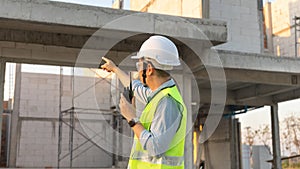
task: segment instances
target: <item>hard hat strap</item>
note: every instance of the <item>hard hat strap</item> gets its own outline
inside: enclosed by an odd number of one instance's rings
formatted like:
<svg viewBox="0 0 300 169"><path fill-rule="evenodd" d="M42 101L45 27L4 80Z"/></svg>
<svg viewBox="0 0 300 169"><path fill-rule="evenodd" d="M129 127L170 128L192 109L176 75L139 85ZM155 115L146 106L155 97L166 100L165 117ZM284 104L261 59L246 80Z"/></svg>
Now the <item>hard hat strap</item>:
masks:
<svg viewBox="0 0 300 169"><path fill-rule="evenodd" d="M142 72L143 83L145 87L147 86L146 81L146 77L147 65L144 61L143 63L143 74Z"/></svg>
<svg viewBox="0 0 300 169"><path fill-rule="evenodd" d="M144 68L142 76L143 78L143 83L145 87L147 86L146 81L146 70Z"/></svg>

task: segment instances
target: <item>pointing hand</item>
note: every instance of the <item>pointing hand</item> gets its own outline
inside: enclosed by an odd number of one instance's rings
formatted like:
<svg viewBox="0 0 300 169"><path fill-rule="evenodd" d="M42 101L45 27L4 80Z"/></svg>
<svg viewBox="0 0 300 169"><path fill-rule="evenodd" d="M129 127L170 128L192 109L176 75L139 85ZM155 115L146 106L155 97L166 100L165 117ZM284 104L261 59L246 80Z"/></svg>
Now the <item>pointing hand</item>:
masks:
<svg viewBox="0 0 300 169"><path fill-rule="evenodd" d="M108 59L104 57L101 58L106 62L105 64L101 66L101 68L109 72L115 72L115 71L117 67L114 63L114 62L109 59Z"/></svg>

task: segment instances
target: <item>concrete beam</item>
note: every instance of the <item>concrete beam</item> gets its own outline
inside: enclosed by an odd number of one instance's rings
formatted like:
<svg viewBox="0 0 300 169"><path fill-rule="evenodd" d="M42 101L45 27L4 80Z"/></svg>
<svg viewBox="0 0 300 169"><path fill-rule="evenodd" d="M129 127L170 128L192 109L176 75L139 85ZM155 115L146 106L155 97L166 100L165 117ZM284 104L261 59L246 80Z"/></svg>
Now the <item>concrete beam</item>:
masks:
<svg viewBox="0 0 300 169"><path fill-rule="evenodd" d="M251 106L259 106L270 105L274 104L273 99L271 96L262 97L254 99L244 100L237 100L236 101L234 92L230 91L227 91L227 96L225 104L228 105L237 105L246 106L244 105ZM208 104L212 103L211 96L211 89L199 88L200 96L200 104ZM213 103L216 104L222 103L222 100L218 100L218 98L215 99L217 100L213 100Z"/></svg>
<svg viewBox="0 0 300 169"><path fill-rule="evenodd" d="M295 89L295 87L279 86L266 85L258 84L259 85L254 85L237 90L234 91L235 95L235 100L240 101L244 101L256 99L267 96L271 96L273 95L282 93L290 91L294 89ZM298 86L297 88L299 88Z"/></svg>
<svg viewBox="0 0 300 169"><path fill-rule="evenodd" d="M77 48L74 48L58 46L47 45L27 43L12 42L8 42L0 41L0 51L3 59L9 62L21 63L38 64L52 65L67 66L74 66L76 63L76 66L91 67L98 67L100 63L102 56L105 56L113 60L117 63L121 62L125 57L129 56L130 52L114 51L114 49L107 51L109 50L93 49L87 49L81 50Z"/></svg>
<svg viewBox="0 0 300 169"><path fill-rule="evenodd" d="M122 51L133 52L137 51L142 42L143 41L135 39L133 40L129 39L119 42L118 37L124 36L124 33L120 31L112 33L113 32L106 32L101 36L96 35L91 37L90 35L80 35L68 33L61 33L45 32L29 30L16 30L5 28L0 29L0 41L16 42L23 43L28 44L26 43L35 44L65 47L82 49L80 48L99 50L111 50L112 46L114 51ZM113 46L108 42L112 42L115 40L116 44ZM87 40L95 42L86 44ZM97 30L93 30L94 33Z"/></svg>
<svg viewBox="0 0 300 169"><path fill-rule="evenodd" d="M280 72L274 71L270 72L259 69L255 70L244 69L240 69L226 68L224 65L224 70L226 77L226 81L229 82L240 82L254 84L278 85L283 86L296 86L294 87L300 86L300 77L299 73ZM205 69L203 69L194 73L195 77L198 79L209 80L209 77ZM293 64L292 62L291 65Z"/></svg>
<svg viewBox="0 0 300 169"><path fill-rule="evenodd" d="M231 51L218 50L217 52L211 51L208 55L204 55L202 60L205 65L210 66L216 66L215 56L219 56L219 58L221 61L224 68L240 69L245 70L257 70L269 72L296 73L294 74L300 73L300 58L275 57L272 55L268 55L251 53L247 53Z"/></svg>
<svg viewBox="0 0 300 169"><path fill-rule="evenodd" d="M0 41L18 42L27 43L31 43L43 45L63 46L66 47L81 48L88 39L90 36L86 35L84 36L80 35L76 35L59 33L53 33L36 31L24 30L16 30L5 28L7 29L1 28L0 31Z"/></svg>
<svg viewBox="0 0 300 169"><path fill-rule="evenodd" d="M231 91L238 90L244 88L249 87L253 85L252 83L241 83L243 84L229 81L228 83L227 81L227 86Z"/></svg>
<svg viewBox="0 0 300 169"><path fill-rule="evenodd" d="M57 25L62 25L66 27L73 27L98 29L101 28L108 31L115 32L125 31L137 34L143 33L158 34L162 34L173 37L190 39L196 42L200 40L211 41L215 44L225 43L227 39L227 30L225 22L219 21L204 20L192 18L186 18L175 16L170 16L157 14L143 13L123 10L88 6L43 0L22 0L18 1L2 0L0 4L0 18L4 18L8 19L34 23L41 23L45 26L38 26L39 29L29 26L24 26L20 25L16 29L20 30L29 29L34 31L51 32L55 31L60 34L61 30L54 26ZM11 23L8 27L12 27L13 30L17 24ZM75 30L72 34L76 34L79 32ZM199 34L198 28L201 32Z"/></svg>
<svg viewBox="0 0 300 169"><path fill-rule="evenodd" d="M300 98L300 89L296 89L283 93L272 96L272 100L276 103L282 102L284 101L296 99Z"/></svg>
<svg viewBox="0 0 300 169"><path fill-rule="evenodd" d="M281 159L280 142L279 126L278 113L278 104L276 104L271 106L271 118L272 134L273 158L273 168L276 169L282 169Z"/></svg>

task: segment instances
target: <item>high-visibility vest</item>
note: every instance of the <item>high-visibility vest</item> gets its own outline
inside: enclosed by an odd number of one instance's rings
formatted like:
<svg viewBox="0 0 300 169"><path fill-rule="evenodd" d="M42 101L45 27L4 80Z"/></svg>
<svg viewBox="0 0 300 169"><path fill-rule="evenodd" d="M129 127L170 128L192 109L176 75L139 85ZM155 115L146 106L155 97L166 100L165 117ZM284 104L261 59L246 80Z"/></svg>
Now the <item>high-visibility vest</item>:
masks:
<svg viewBox="0 0 300 169"><path fill-rule="evenodd" d="M153 156L149 155L147 150L144 150L140 142L136 136L135 136L134 140L134 144L131 153L129 163L129 168L132 169L184 169L184 149L186 129L186 119L187 113L185 105L176 85L163 89L156 94L145 107L145 108L139 120L146 130L150 131L151 124L155 114L157 106L162 98L169 96L173 98L177 102L182 114L182 117L180 125L169 146L168 150L162 154L158 156Z"/></svg>

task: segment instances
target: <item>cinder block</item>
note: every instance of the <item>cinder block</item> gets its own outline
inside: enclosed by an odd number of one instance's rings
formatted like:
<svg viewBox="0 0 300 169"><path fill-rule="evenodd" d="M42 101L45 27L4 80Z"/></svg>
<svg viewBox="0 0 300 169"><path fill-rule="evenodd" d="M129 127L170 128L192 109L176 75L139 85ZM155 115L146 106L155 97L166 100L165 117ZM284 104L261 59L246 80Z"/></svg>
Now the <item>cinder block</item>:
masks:
<svg viewBox="0 0 300 169"><path fill-rule="evenodd" d="M210 13L210 17L213 18L221 18L221 11L219 10L211 10L209 11Z"/></svg>
<svg viewBox="0 0 300 169"><path fill-rule="evenodd" d="M22 83L22 85L21 89L28 90L28 88L31 92L35 92L38 86L37 84L31 84L29 83L25 84L27 83Z"/></svg>
<svg viewBox="0 0 300 169"><path fill-rule="evenodd" d="M46 81L47 84L50 84L59 85L60 83L59 79L54 79L56 78L50 79L52 78L47 78Z"/></svg>
<svg viewBox="0 0 300 169"><path fill-rule="evenodd" d="M24 58L30 58L31 56L31 50L27 49L23 49L9 48L4 48L6 47L2 48L2 56L8 57L21 58L21 57Z"/></svg>
<svg viewBox="0 0 300 169"><path fill-rule="evenodd" d="M48 96L52 96L56 98L60 97L59 96L59 90L54 88L55 89L47 89L46 92L47 97ZM44 88L47 88L45 85Z"/></svg>
<svg viewBox="0 0 300 169"><path fill-rule="evenodd" d="M241 14L240 9L241 11L240 6L235 6L229 5L225 4L227 5L222 5L222 8L220 9L221 15L221 19L228 21L232 19L240 19L240 12Z"/></svg>
<svg viewBox="0 0 300 169"><path fill-rule="evenodd" d="M257 1L252 0L248 1L250 0L241 0L241 6L245 7L249 7L253 9L257 9Z"/></svg>
<svg viewBox="0 0 300 169"><path fill-rule="evenodd" d="M47 60L52 61L57 61L57 60L61 61L72 62L76 61L77 56L76 54L68 53L60 53L50 52L52 53L48 52L40 51L33 50L32 53L32 58L37 59Z"/></svg>
<svg viewBox="0 0 300 169"><path fill-rule="evenodd" d="M260 38L260 31L257 29L243 28L245 29L241 29L240 35L243 36L248 36L255 40L259 40Z"/></svg>
<svg viewBox="0 0 300 169"><path fill-rule="evenodd" d="M29 83L30 82L30 78L22 76L24 75L22 73L21 79L21 83Z"/></svg>
<svg viewBox="0 0 300 169"><path fill-rule="evenodd" d="M24 108L27 108L28 106L28 100L22 99L20 99L20 106L24 106Z"/></svg>
<svg viewBox="0 0 300 169"><path fill-rule="evenodd" d="M35 99L32 99L28 100L28 107L30 110L30 106L38 106L39 100Z"/></svg>
<svg viewBox="0 0 300 169"><path fill-rule="evenodd" d="M51 46L47 45L49 46L45 46L45 50L48 52L53 52L51 53L60 52L66 52L70 53L79 54L80 50L81 49L69 48L65 47L53 46L49 45Z"/></svg>
<svg viewBox="0 0 300 169"><path fill-rule="evenodd" d="M258 19L258 13L254 14L256 15L250 14L240 14L242 19L248 22L252 23L256 23L258 25L259 24ZM245 27L246 27L246 25L242 25Z"/></svg>
<svg viewBox="0 0 300 169"><path fill-rule="evenodd" d="M16 43L14 42L12 42L0 41L0 47L3 48L15 48L16 47Z"/></svg>
<svg viewBox="0 0 300 169"><path fill-rule="evenodd" d="M224 4L234 6L241 6L241 0L221 0L221 3Z"/></svg>
<svg viewBox="0 0 300 169"><path fill-rule="evenodd" d="M45 46L44 45L36 44L23 43L19 43L17 41L15 45L17 49L23 49L38 50L44 50Z"/></svg>
<svg viewBox="0 0 300 169"><path fill-rule="evenodd" d="M251 14L251 11L256 11L257 13L257 10L250 7L240 6L240 14ZM241 18L244 19L246 18Z"/></svg>
<svg viewBox="0 0 300 169"><path fill-rule="evenodd" d="M48 84L44 83L43 85L43 83L39 83L38 85L38 89L41 90L54 90L58 88L56 86L52 84Z"/></svg>
<svg viewBox="0 0 300 169"><path fill-rule="evenodd" d="M38 95L31 94L29 93L25 93L21 92L21 97L19 97L23 100L36 100L34 101L38 100Z"/></svg>
<svg viewBox="0 0 300 169"><path fill-rule="evenodd" d="M42 78L40 76L37 82L39 84L48 84L51 85L48 83L48 79L46 78Z"/></svg>

